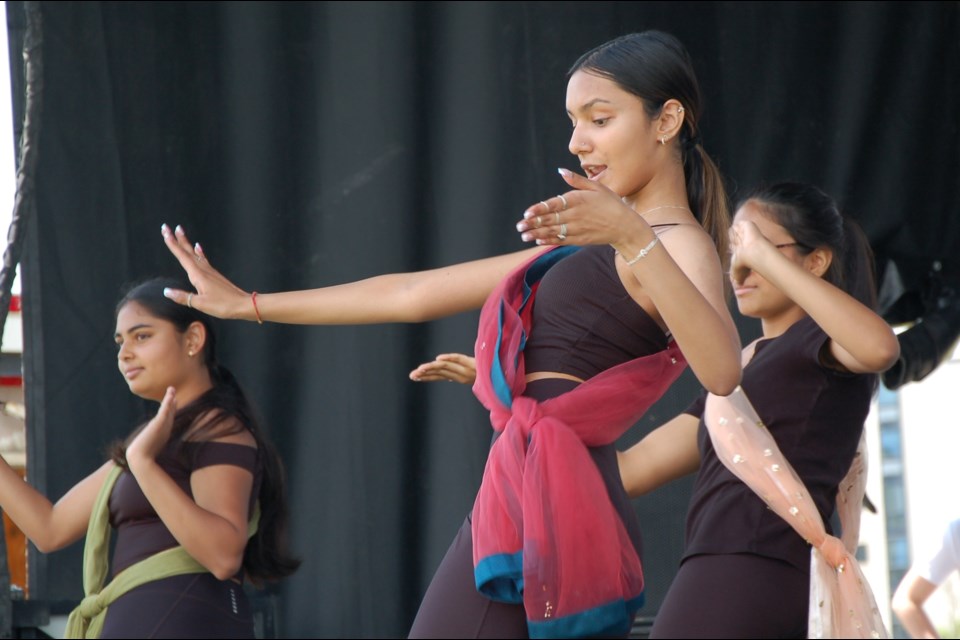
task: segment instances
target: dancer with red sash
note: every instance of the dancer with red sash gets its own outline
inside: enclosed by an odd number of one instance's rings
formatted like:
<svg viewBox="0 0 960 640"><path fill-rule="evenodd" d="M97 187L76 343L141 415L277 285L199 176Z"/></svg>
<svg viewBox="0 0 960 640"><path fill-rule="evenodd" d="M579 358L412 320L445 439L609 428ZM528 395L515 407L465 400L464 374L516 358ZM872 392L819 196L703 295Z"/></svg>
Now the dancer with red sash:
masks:
<svg viewBox="0 0 960 640"><path fill-rule="evenodd" d="M392 274L320 289L262 294L244 292L212 267L198 244L192 247L182 229L164 229L165 240L196 288L191 304L218 317L301 324L352 324L426 321L484 307L476 349L485 378L477 382L477 396L491 412L495 439L476 504L434 575L410 631L410 637L627 636L642 593L640 526L620 480L613 440L644 413L687 364L706 389L728 394L740 380L739 339L723 297L723 268L729 220L722 180L700 141L698 122L701 115L699 91L688 54L676 38L657 31L621 37L586 53L570 70L566 110L573 126L569 147L586 176L560 170L570 190L529 207L516 225L523 241L539 245L528 250L426 271ZM186 292L169 291L171 299L186 305Z"/></svg>
<svg viewBox="0 0 960 640"><path fill-rule="evenodd" d="M478 374L473 391L490 412L492 425L500 435L492 447L472 515L476 586L482 594L504 602L523 603L533 637L574 637L621 630L642 603L643 579L638 555L614 507L606 497L606 487L586 448L611 444L641 417L685 368L682 353L673 341L662 351L612 367L559 396L539 402L522 394L525 388L523 347L529 334L535 294L544 270L571 250L565 247L541 256L508 276L483 307L476 347Z"/></svg>

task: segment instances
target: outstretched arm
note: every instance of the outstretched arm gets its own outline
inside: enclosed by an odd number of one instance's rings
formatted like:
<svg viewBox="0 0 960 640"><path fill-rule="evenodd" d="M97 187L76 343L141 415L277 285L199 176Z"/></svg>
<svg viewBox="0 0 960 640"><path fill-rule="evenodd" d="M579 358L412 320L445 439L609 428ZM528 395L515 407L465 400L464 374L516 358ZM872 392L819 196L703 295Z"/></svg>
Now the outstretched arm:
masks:
<svg viewBox="0 0 960 640"><path fill-rule="evenodd" d="M923 604L936 589L935 585L919 575L912 568L903 578L895 591L892 601L892 609L912 638L936 638L940 637L923 608Z"/></svg>
<svg viewBox="0 0 960 640"><path fill-rule="evenodd" d="M421 322L479 308L501 279L524 260L538 252L533 249L426 271L382 275L350 283L315 289L256 295L255 304L250 292L243 291L211 266L199 244L192 246L180 226L173 233L165 224L162 228L165 243L184 269L197 292L171 291L167 296L181 304L189 304L207 314L222 318L257 320L293 324L339 325L396 322Z"/></svg>
<svg viewBox="0 0 960 640"><path fill-rule="evenodd" d="M0 507L41 552L47 553L61 549L85 536L95 500L113 463L106 463L73 487L55 504L25 482L16 471L0 457Z"/></svg>
<svg viewBox="0 0 960 640"><path fill-rule="evenodd" d="M806 268L789 259L765 238L753 222L741 220L735 223L731 230L731 273L735 281L742 282L749 270L754 270L779 289L804 310L824 331L831 339L831 354L847 370L858 373L883 372L895 363L899 355L899 343L892 329L885 320L872 310L842 290L820 277L831 260L841 259L818 248L805 258Z"/></svg>
<svg viewBox="0 0 960 640"><path fill-rule="evenodd" d="M699 419L689 414L681 414L653 431L624 452L618 452L618 462L623 485L628 495L633 498L643 495L673 480L694 472L699 468L700 462L696 438Z"/></svg>

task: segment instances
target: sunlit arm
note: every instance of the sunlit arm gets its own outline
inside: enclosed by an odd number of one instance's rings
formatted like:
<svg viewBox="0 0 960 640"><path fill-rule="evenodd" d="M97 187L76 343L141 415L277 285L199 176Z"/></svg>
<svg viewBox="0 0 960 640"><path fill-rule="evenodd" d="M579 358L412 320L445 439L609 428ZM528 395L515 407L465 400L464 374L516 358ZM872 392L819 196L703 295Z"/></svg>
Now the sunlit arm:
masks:
<svg viewBox="0 0 960 640"><path fill-rule="evenodd" d="M699 420L690 414L681 414L653 431L624 452L618 452L618 463L624 488L630 497L637 497L648 493L673 480L694 472L699 468L700 462L696 438Z"/></svg>
<svg viewBox="0 0 960 640"><path fill-rule="evenodd" d="M0 507L40 551L46 553L62 549L85 536L95 500L109 472L112 463L107 463L74 486L55 504L24 481L16 471L0 458Z"/></svg>
<svg viewBox="0 0 960 640"><path fill-rule="evenodd" d="M351 283L310 290L258 295L257 299L262 317L265 321L299 324L360 324L394 322L423 322L479 308L500 281L525 259L540 251L535 249L426 271L383 275ZM251 320L252 306L245 300L238 312Z"/></svg>
<svg viewBox="0 0 960 640"><path fill-rule="evenodd" d="M658 247L654 246L648 255L635 263L630 269L652 301L683 353L691 369L705 389L718 395L728 395L740 382L741 372L739 336L725 301L722 269L711 239L701 228L683 224L663 235ZM625 240L614 247L624 256L634 257L645 244L641 235L639 240Z"/></svg>
<svg viewBox="0 0 960 640"><path fill-rule="evenodd" d="M763 252L754 269L793 300L818 324L831 339L831 352L838 362L850 371L860 373L872 373L885 371L894 364L899 356L899 344L895 334L887 322L875 312L842 290L784 257L772 246Z"/></svg>
<svg viewBox="0 0 960 640"><path fill-rule="evenodd" d="M516 266L539 251L535 248L431 270L383 275L348 283L313 289L253 295L235 285L210 264L199 245L191 245L182 229L172 232L164 225L163 232L165 244L184 269L197 292L166 290L165 295L176 302L193 307L215 317L295 324L336 325L427 321L480 307L499 281Z"/></svg>

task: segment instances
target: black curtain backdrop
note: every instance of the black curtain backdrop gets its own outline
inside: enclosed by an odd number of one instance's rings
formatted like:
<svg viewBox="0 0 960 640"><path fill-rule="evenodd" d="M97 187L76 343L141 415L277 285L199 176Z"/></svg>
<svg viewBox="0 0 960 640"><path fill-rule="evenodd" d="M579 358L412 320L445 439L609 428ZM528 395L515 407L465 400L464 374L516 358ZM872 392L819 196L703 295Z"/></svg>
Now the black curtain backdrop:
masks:
<svg viewBox="0 0 960 640"><path fill-rule="evenodd" d="M949 278L958 274L960 13L957 2L871 3L605 2L361 3L42 2L45 93L37 179L37 218L30 223L22 273L30 481L54 499L101 463L106 443L125 435L152 407L132 397L116 370L113 307L125 283L180 270L161 242L160 223L182 224L216 265L245 289L265 292L328 285L389 272L433 267L522 248L514 226L525 206L566 189L555 168L579 168L566 149L570 126L564 113L565 71L581 52L622 33L655 28L671 32L689 46L705 97L703 140L736 192L761 180L796 179L820 184L861 222L875 246L880 267L896 262L908 288L922 287L936 260ZM221 322L222 358L246 385L286 460L293 511L292 545L305 561L297 574L270 592L280 636L292 637L397 637L405 635L429 579L470 506L478 486L491 434L486 416L466 386L412 384L406 372L439 352L472 350L477 315L470 313L425 325L311 327ZM655 616L681 553L684 514L691 482L686 480L635 503L646 532L647 616ZM81 596L80 544L71 549L30 559L30 597L59 603ZM689 371L623 440L624 447L684 408L698 388ZM7 2L18 132L22 115L23 3ZM759 327L747 320L740 325L744 340L757 336Z"/></svg>

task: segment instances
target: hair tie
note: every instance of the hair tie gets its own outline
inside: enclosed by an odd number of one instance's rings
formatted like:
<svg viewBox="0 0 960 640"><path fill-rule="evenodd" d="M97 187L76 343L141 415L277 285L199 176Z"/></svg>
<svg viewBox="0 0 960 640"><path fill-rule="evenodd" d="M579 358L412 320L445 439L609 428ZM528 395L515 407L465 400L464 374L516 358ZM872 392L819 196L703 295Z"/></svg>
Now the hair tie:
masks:
<svg viewBox="0 0 960 640"><path fill-rule="evenodd" d="M682 142L682 146L685 151L689 151L695 148L699 145L701 145L701 139L699 133L691 136L687 136Z"/></svg>

